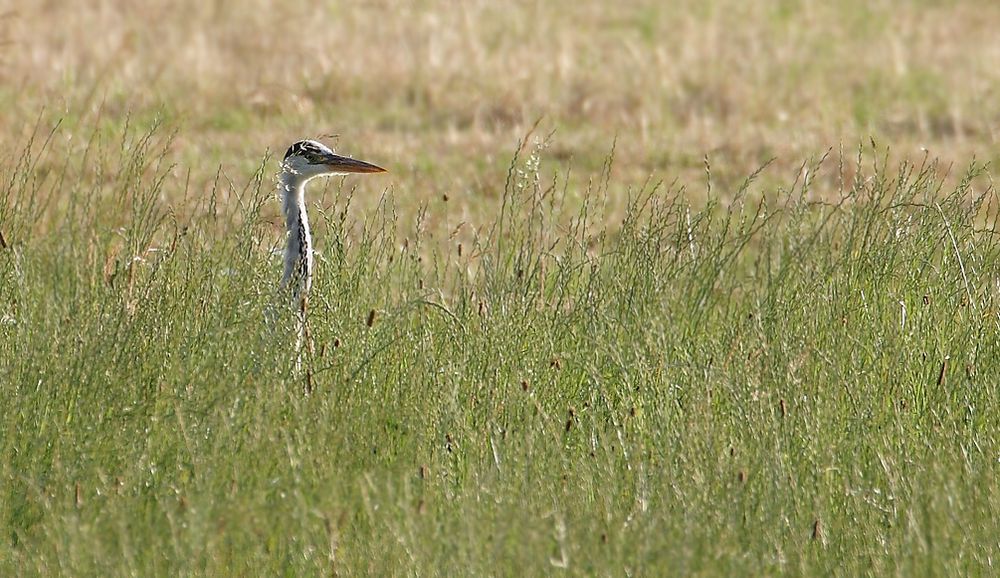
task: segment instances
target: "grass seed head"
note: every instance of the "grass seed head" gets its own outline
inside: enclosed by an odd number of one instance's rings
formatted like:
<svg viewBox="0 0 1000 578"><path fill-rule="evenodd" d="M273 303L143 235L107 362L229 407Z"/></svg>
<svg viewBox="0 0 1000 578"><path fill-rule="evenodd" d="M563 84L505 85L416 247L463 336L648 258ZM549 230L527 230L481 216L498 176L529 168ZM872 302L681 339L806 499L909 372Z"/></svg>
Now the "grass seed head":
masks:
<svg viewBox="0 0 1000 578"><path fill-rule="evenodd" d="M811 539L814 541L818 541L822 540L823 536L821 521L817 518L814 522L812 528Z"/></svg>
<svg viewBox="0 0 1000 578"><path fill-rule="evenodd" d="M941 386L945 381L947 373L948 366L948 362L949 358L947 356L941 363L939 373L937 380L937 386Z"/></svg>

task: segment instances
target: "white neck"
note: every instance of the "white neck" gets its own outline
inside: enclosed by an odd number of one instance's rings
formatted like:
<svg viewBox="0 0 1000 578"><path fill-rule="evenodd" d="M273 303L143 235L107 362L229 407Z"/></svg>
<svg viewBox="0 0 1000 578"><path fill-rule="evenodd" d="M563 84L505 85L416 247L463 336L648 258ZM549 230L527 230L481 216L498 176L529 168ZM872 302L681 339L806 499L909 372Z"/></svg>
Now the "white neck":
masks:
<svg viewBox="0 0 1000 578"><path fill-rule="evenodd" d="M312 243L304 195L306 180L299 175L285 170L279 176L279 186L283 199L283 208L286 219L287 241L284 259L284 272L281 286L292 286L295 298L300 298L310 289L312 273Z"/></svg>

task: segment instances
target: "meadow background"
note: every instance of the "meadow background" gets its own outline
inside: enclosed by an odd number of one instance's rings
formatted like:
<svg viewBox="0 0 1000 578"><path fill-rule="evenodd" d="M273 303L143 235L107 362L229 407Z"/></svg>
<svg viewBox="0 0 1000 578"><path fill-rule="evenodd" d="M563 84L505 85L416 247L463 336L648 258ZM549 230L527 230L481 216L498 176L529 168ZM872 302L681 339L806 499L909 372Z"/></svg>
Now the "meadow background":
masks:
<svg viewBox="0 0 1000 578"><path fill-rule="evenodd" d="M996 197L990 174L1000 117L1000 4L987 1L834 1L412 2L45 2L0 4L0 490L0 574L9 575L525 575L995 574L1000 554L998 355ZM275 293L283 231L272 176L288 143L308 136L390 169L388 176L331 180L310 189L318 256L311 322L314 345L301 372L295 369L294 325Z"/></svg>

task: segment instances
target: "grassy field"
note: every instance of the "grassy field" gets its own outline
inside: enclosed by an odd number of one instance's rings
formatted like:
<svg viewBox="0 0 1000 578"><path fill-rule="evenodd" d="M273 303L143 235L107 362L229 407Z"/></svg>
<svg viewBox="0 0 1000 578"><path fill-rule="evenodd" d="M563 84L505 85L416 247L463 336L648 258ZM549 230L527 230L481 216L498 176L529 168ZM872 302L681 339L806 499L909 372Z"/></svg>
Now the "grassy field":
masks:
<svg viewBox="0 0 1000 578"><path fill-rule="evenodd" d="M994 575L1000 560L1000 416L995 375L1000 375L998 199L989 171L1000 114L1000 7L988 2L732 1L625 2L613 11L601 2L381 2L284 5L256 2L109 3L66 11L41 2L0 13L0 416L0 575ZM296 322L277 289L283 236L271 157L301 137L322 137L343 151L390 168L390 175L315 183L310 198L318 252L309 323L313 346L296 370Z"/></svg>

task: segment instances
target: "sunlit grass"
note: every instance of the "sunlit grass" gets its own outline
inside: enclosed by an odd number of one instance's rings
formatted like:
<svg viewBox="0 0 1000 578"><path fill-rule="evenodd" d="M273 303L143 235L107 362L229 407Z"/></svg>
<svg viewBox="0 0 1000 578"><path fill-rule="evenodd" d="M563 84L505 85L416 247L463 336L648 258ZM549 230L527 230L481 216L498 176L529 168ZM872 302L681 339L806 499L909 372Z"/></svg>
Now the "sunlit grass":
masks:
<svg viewBox="0 0 1000 578"><path fill-rule="evenodd" d="M998 200L983 162L996 160L999 4L982 0L923 2L684 0L672 3L510 2L213 3L147 1L53 9L46 2L0 10L0 452L0 575L312 575L345 574L583 575L993 575L1000 553L998 478ZM385 177L316 183L309 196L318 253L309 324L313 344L296 371L296 327L277 290L282 232L270 155L307 136L391 168ZM864 138L863 155L840 151Z"/></svg>
<svg viewBox="0 0 1000 578"><path fill-rule="evenodd" d="M945 164L997 160L995 127L1000 119L1000 41L995 33L1000 21L1000 4L986 0L927 2L676 0L667 5L649 0L523 2L511 3L386 0L361 3L334 1L318 6L264 0L209 6L194 0L80 6L72 11L53 11L46 3L25 3L0 15L0 151L17 150L41 109L67 117L67 131L82 139L98 117L118 128L127 112L138 125L152 118L167 118L183 135L174 145L190 170L194 191L211 187L220 164L236 175L249 173L265 150L281 151L295 140L339 133L338 150L393 167L392 180L407 194L397 208L409 224L420 205L448 193L454 207L478 227L497 211L507 152L538 118L559 137L550 154L589 174L599 171L611 139L620 138L609 212L620 221L625 190L640 186L650 174L677 175L686 183L699 180L708 154L720 191L736 189L743 177L774 156L777 175L791 174L801 158L873 135L901 156L916 157L924 147ZM812 190L818 195L835 195L837 182L819 179ZM86 128L75 134L72 118Z"/></svg>
<svg viewBox="0 0 1000 578"><path fill-rule="evenodd" d="M267 159L255 175L223 169L211 189L190 191L186 166L172 157L169 131L157 127L75 141L56 159L44 131L2 165L0 277L0 401L5 421L0 468L0 573L5 575L446 574L694 574L990 575L998 554L998 409L993 381L998 372L996 194L977 164L954 190L941 190L942 172L931 162L891 164L881 150L806 164L778 190L752 178L732 189L693 192L655 183L631 191L622 220L603 214L611 169L575 177L546 157L547 140L531 137L513 159L496 216L461 247L420 223L400 223L396 205L407 190L390 190L358 211L352 180L336 181L313 201L319 254L309 321L314 346L296 372L295 325L277 292L279 234L268 215L276 203ZM833 199L810 192L817 174L845 184ZM691 206L689 194L710 199Z"/></svg>

